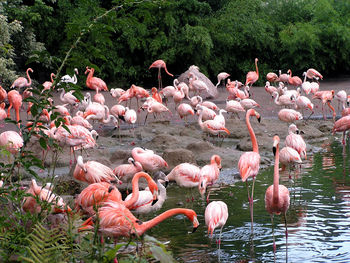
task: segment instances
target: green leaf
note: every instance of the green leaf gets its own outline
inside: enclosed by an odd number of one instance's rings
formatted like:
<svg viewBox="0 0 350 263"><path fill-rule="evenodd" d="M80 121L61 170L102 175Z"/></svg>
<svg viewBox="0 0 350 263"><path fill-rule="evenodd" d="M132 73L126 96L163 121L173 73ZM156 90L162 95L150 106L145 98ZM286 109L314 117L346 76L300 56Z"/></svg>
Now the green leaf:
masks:
<svg viewBox="0 0 350 263"><path fill-rule="evenodd" d="M39 140L40 145L43 149L47 149L47 146L46 141L42 136Z"/></svg>

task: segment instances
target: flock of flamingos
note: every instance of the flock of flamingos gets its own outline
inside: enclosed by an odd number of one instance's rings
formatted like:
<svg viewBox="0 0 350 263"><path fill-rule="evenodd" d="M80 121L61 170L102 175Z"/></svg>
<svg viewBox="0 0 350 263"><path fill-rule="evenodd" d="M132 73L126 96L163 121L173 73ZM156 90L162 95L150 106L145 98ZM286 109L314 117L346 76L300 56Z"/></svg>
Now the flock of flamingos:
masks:
<svg viewBox="0 0 350 263"><path fill-rule="evenodd" d="M87 149L95 146L97 133L90 122L112 123L118 128L122 121L132 126L136 123L139 110L142 109L157 116L164 112L173 115L172 110L167 107L167 101L173 99L178 115L185 120L192 115L198 115L198 124L203 132L211 136L224 136L231 133L225 126L224 112L230 112L234 115L245 111L245 120L252 144L252 151L243 153L239 159L238 166L242 181L246 182L253 230L253 203L254 183L259 170L260 157L257 140L249 118L256 117L260 122L260 115L255 108L260 106L252 99L252 86L259 78L258 59L254 59L256 70L247 73L245 83L228 79L230 75L224 72L218 74L218 82L216 88L226 80L227 100L225 109L219 109L213 102L203 99L201 94L209 90L206 84L193 73L188 75L188 84L175 79L173 86L162 87L161 72L162 67L170 77L164 60L157 60L149 67L158 69L158 88L152 88L151 92L133 84L129 89L111 89L110 93L119 103L110 108L105 105L105 99L102 91L108 91L106 83L101 79L94 76L94 68L86 67L86 87L96 91L92 99L89 92L80 102L71 91L67 92L61 87L68 83L77 83L77 68L73 77L65 75L53 87L55 75L51 73L51 80L42 84L44 93L54 88L61 91L60 98L63 104L55 106L54 110L62 115L70 132L63 128L50 123L50 112L45 109L41 113L40 122L47 124L46 135L55 139L63 146L70 147L76 164L73 175L75 179L90 184L76 197L74 210L65 204L62 198L52 193L52 185L39 186L33 179L27 192L53 204L52 213L82 213L89 218L79 227L80 231L93 229L97 212L99 219L99 233L117 238L134 234L140 235L167 218L177 214L184 214L193 223L194 231L199 225L196 213L190 209L178 208L169 210L149 221L143 223L133 215L158 210L166 199L166 192L163 184L173 180L181 187L197 188L203 197L207 189L218 180L221 166L221 158L217 155L212 156L209 164L201 167L188 163L180 163L167 175L158 172L168 166L167 162L152 150L136 147L132 149L132 157L128 158L128 163L117 166L114 170L96 161L84 161L82 156L75 157L76 149ZM319 90L318 80L324 77L314 69L308 69L304 74L304 80L292 75L291 69L285 74L267 73L265 89L273 97L276 104L284 107L278 113L279 120L290 124L284 147L280 149L280 137L273 136L273 152L275 157L273 185L267 188L265 196L265 206L272 219L274 214L284 214L286 230L286 240L288 235L286 217L290 202L289 190L284 186L279 184L279 163L284 167L300 163L306 158L306 145L297 127L294 122L303 118L304 111L309 110L313 114L313 104L311 100L321 100L323 115L326 119L324 108L327 104L332 111L335 120L335 111L330 102L335 98L343 105L342 118L334 122L333 132L343 132L343 144L345 144L345 133L350 127L350 108L346 107L350 100L345 91ZM33 95L30 90L31 82L29 73L34 71L28 67L27 78L21 77L15 80L7 93L0 85L0 121L10 117L11 107L16 111L16 120L20 122L20 111L23 107L22 99ZM222 201L209 201L209 190L208 190L205 222L208 228L208 233L212 236L215 228L220 228L219 243L221 231L228 217L228 206ZM0 145L7 148L12 154L17 154L23 145L21 134L14 131L6 131L0 134ZM34 198L30 196L23 201L23 210L36 214L41 208ZM132 193L124 201L117 187L121 184L132 184ZM149 188L140 191L138 184L140 178L146 178ZM133 97L137 100L137 110L127 106ZM251 176L253 184L249 190L248 180ZM27 104L27 114L30 114L31 103ZM272 246L276 252L275 240ZM21 88L27 88L20 94ZM76 115L70 115L76 109ZM5 102L9 103L7 111ZM160 179L154 179L160 174ZM144 103L139 105L140 99Z"/></svg>

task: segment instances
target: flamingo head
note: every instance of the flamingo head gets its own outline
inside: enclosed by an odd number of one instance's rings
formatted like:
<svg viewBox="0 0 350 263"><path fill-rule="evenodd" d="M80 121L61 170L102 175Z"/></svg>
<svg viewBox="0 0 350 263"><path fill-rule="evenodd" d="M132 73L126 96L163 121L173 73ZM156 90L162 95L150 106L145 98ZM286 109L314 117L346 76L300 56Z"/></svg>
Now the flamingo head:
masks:
<svg viewBox="0 0 350 263"><path fill-rule="evenodd" d="M221 170L222 166L221 165L221 157L218 155L213 155L211 158L211 164L216 164L219 169Z"/></svg>
<svg viewBox="0 0 350 263"><path fill-rule="evenodd" d="M198 188L200 193L203 198L205 193L206 192L207 184L207 179L203 176L201 176L199 181Z"/></svg>
<svg viewBox="0 0 350 263"><path fill-rule="evenodd" d="M91 71L91 67L90 69L87 65L86 70L84 74L85 74L85 75Z"/></svg>
<svg viewBox="0 0 350 263"><path fill-rule="evenodd" d="M33 72L33 69L32 68L28 68L27 71L27 72L31 71L29 72Z"/></svg>
<svg viewBox="0 0 350 263"><path fill-rule="evenodd" d="M78 69L76 68L74 68L74 72L77 74L79 74Z"/></svg>
<svg viewBox="0 0 350 263"><path fill-rule="evenodd" d="M150 190L153 196L153 200L152 205L154 205L158 200L158 187L156 183L152 180L148 182L149 186L149 190Z"/></svg>
<svg viewBox="0 0 350 263"><path fill-rule="evenodd" d="M83 161L83 157L79 155L77 158L77 164L86 174L87 170L88 169L86 169L84 164Z"/></svg>
<svg viewBox="0 0 350 263"><path fill-rule="evenodd" d="M278 144L279 146L280 139L276 134L273 139L273 152L275 156L277 149Z"/></svg>

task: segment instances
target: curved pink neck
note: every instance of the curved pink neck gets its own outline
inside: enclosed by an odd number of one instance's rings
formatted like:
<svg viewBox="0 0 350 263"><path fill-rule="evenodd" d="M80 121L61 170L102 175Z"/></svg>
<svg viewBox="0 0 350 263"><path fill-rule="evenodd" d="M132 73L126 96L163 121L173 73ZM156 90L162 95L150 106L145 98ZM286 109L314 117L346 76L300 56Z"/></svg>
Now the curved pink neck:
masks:
<svg viewBox="0 0 350 263"><path fill-rule="evenodd" d="M32 82L31 78L30 77L29 72L30 68L29 67L26 71L27 76L28 80L27 86L30 86Z"/></svg>
<svg viewBox="0 0 350 263"><path fill-rule="evenodd" d="M138 235L142 235L143 234L149 229L155 226L170 217L174 216L178 214L183 214L187 216L191 221L194 219L191 219L195 216L195 212L194 211L190 209L179 208L175 208L166 211L161 214L153 219L145 222L140 225L136 224L134 226Z"/></svg>
<svg viewBox="0 0 350 263"><path fill-rule="evenodd" d="M55 77L55 74L53 73L50 74L51 82L53 83L54 82L53 77Z"/></svg>
<svg viewBox="0 0 350 263"><path fill-rule="evenodd" d="M255 60L256 72L259 77L259 73L257 64L257 60Z"/></svg>
<svg viewBox="0 0 350 263"><path fill-rule="evenodd" d="M273 190L273 201L274 203L278 203L279 199L279 142L276 147L275 159L274 172Z"/></svg>
<svg viewBox="0 0 350 263"><path fill-rule="evenodd" d="M132 196L129 200L125 201L124 200L124 205L128 208L129 208L138 200L139 196L139 188L138 181L139 183L139 178L143 177L147 180L148 184L152 179L148 174L141 172L135 175L132 180Z"/></svg>
<svg viewBox="0 0 350 263"><path fill-rule="evenodd" d="M251 138L253 150L253 152L259 153L258 145L257 142L255 134L252 127L250 123L250 116L251 116L253 111L250 112L250 113L246 115L246 124Z"/></svg>

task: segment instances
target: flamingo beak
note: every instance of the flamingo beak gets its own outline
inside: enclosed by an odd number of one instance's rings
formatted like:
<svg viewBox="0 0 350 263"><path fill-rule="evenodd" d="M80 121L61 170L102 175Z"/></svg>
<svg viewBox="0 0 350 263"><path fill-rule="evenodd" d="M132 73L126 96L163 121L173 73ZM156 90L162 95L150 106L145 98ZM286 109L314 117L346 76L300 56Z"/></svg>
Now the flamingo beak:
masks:
<svg viewBox="0 0 350 263"><path fill-rule="evenodd" d="M167 179L165 182L165 187L166 189L169 183L169 181Z"/></svg>
<svg viewBox="0 0 350 263"><path fill-rule="evenodd" d="M259 115L258 120L259 124L261 121L261 117Z"/></svg>
<svg viewBox="0 0 350 263"><path fill-rule="evenodd" d="M193 228L192 233L194 233L197 229L199 225L199 223L197 217L194 217L193 222Z"/></svg>
<svg viewBox="0 0 350 263"><path fill-rule="evenodd" d="M298 132L301 134L305 134L305 132L301 130Z"/></svg>
<svg viewBox="0 0 350 263"><path fill-rule="evenodd" d="M156 203L158 202L158 197L156 200L155 198L152 202L152 206Z"/></svg>
<svg viewBox="0 0 350 263"><path fill-rule="evenodd" d="M276 147L274 146L273 149L273 153L275 157L276 154Z"/></svg>

